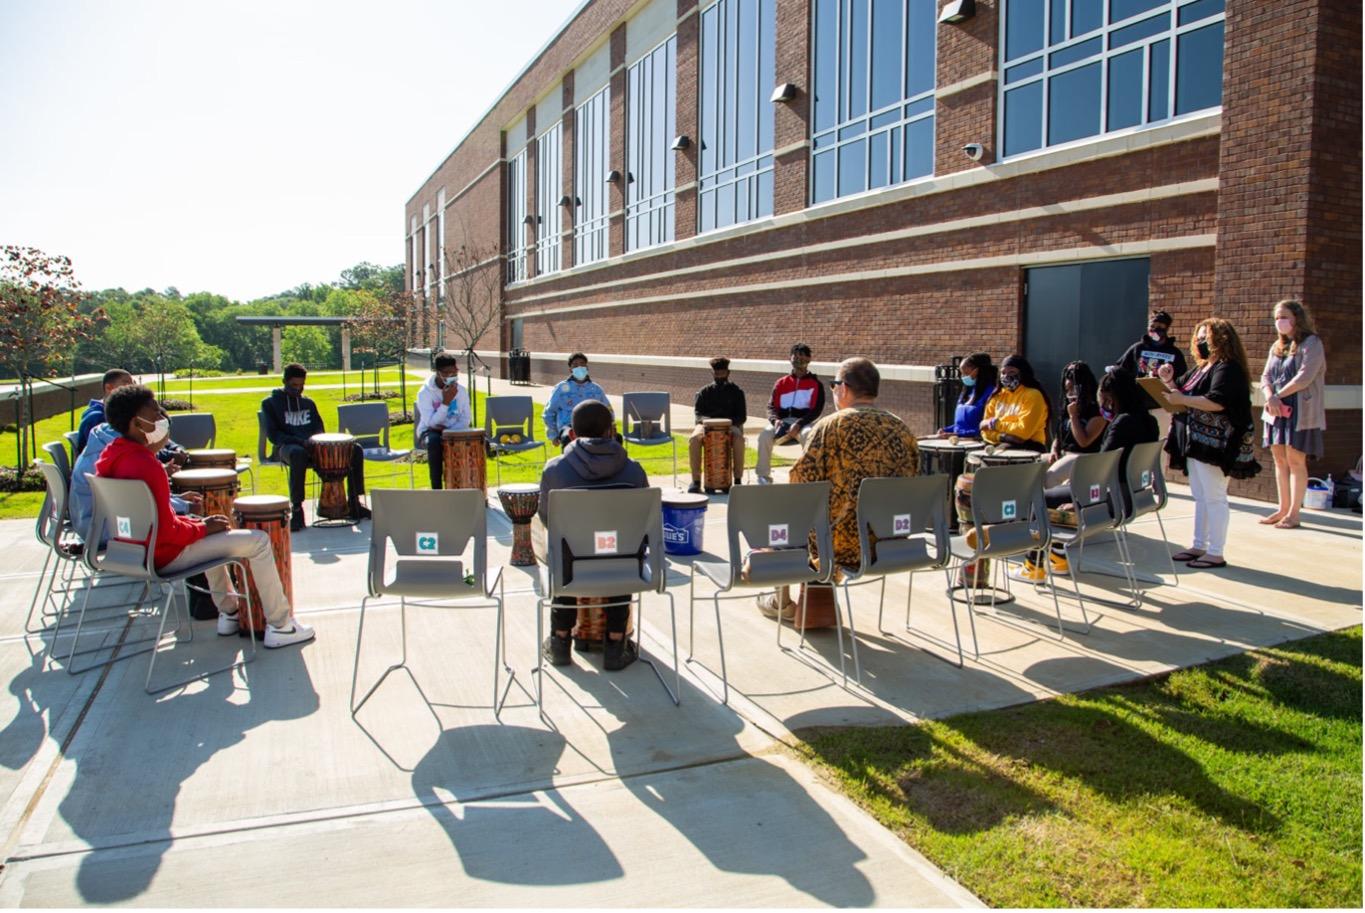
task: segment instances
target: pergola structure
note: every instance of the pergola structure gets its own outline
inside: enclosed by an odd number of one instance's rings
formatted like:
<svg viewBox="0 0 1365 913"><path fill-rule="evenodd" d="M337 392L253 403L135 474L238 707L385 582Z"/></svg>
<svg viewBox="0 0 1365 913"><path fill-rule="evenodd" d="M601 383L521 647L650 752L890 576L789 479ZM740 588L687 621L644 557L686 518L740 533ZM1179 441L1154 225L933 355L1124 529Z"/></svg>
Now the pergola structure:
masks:
<svg viewBox="0 0 1365 913"><path fill-rule="evenodd" d="M346 371L351 370L351 351L350 328L358 319L350 317L315 316L240 316L235 319L240 324L254 326L269 326L272 330L272 371L277 374L282 371L282 329L287 326L313 326L340 327L341 337L342 369ZM396 323L402 318L394 317L385 318L364 318L368 321L379 320Z"/></svg>

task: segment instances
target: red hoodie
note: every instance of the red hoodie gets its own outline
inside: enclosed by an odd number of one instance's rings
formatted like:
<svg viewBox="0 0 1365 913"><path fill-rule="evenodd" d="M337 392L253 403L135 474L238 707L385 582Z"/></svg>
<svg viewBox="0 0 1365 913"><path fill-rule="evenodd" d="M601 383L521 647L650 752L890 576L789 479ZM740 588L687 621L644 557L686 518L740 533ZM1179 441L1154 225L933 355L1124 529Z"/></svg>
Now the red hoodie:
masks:
<svg viewBox="0 0 1365 913"><path fill-rule="evenodd" d="M188 546L207 535L204 521L176 515L171 505L169 484L165 468L146 447L128 438L120 436L108 445L97 460L95 470L97 476L118 479L135 479L143 481L151 491L158 515L158 537L155 548L154 560L158 570L170 563ZM145 542L144 538L133 541Z"/></svg>

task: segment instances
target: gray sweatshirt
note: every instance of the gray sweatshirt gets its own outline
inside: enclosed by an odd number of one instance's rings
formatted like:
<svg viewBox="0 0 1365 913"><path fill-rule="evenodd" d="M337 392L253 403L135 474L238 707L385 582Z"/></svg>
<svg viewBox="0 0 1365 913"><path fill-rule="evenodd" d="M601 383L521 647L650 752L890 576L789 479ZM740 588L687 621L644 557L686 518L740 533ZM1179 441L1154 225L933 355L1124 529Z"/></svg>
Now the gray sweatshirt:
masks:
<svg viewBox="0 0 1365 913"><path fill-rule="evenodd" d="M548 524L548 493L554 489L612 488L648 488L647 476L639 463L629 458L621 444L612 438L580 438L571 442L560 455L547 461L541 480L538 514L541 520Z"/></svg>

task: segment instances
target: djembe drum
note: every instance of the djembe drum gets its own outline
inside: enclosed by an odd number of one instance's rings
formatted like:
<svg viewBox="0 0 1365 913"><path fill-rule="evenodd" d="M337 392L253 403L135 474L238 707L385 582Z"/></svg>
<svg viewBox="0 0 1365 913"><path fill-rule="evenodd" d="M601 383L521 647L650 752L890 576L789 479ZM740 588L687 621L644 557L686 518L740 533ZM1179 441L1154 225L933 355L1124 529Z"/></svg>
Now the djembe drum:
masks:
<svg viewBox="0 0 1365 913"><path fill-rule="evenodd" d="M308 441L311 460L322 482L317 515L328 520L344 519L350 516L344 484L350 469L355 438L351 434L337 433L321 433L312 436Z"/></svg>
<svg viewBox="0 0 1365 913"><path fill-rule="evenodd" d="M703 420L704 487L706 491L728 492L732 485L733 473L733 456L731 436L732 420L723 419L707 419Z"/></svg>
<svg viewBox="0 0 1365 913"><path fill-rule="evenodd" d="M982 442L972 439L952 438L925 438L917 441L920 458L920 475L943 474L949 476L948 491L952 492L955 488L958 478L965 471L967 455L986 446ZM949 510L950 527L955 533L959 528L959 522L955 510Z"/></svg>
<svg viewBox="0 0 1365 913"><path fill-rule="evenodd" d="M485 451L485 431L481 429L447 430L442 433L444 484L447 489L479 489L487 494Z"/></svg>
<svg viewBox="0 0 1365 913"><path fill-rule="evenodd" d="M579 597L577 621L572 631L574 647L578 652L588 652L602 649L606 634L606 620L604 604L609 601L606 597ZM634 609L633 604L627 618L625 637L630 638L634 630L633 625Z"/></svg>
<svg viewBox="0 0 1365 913"><path fill-rule="evenodd" d="M237 462L236 451L229 448L186 449L187 458L186 469L204 469L219 468L235 470Z"/></svg>
<svg viewBox="0 0 1365 913"><path fill-rule="evenodd" d="M269 535L277 573L286 599L293 607L291 549L289 522L291 509L288 497L272 495L253 495L237 498L232 505L231 516L236 527L244 529L260 529ZM254 630L259 636L265 632L266 620L258 589L247 566L247 586L250 592L251 610L249 614L243 614L239 622L243 631Z"/></svg>
<svg viewBox="0 0 1365 913"><path fill-rule="evenodd" d="M203 504L199 513L204 516L220 515L225 516L231 515L234 500L239 492L238 476L233 469L215 468L195 468L176 471L171 478L172 488L178 493L196 492L203 496Z"/></svg>
<svg viewBox="0 0 1365 913"><path fill-rule="evenodd" d="M976 454L982 466L996 466L1038 462L1044 454L1030 450L1010 448L991 448L987 447Z"/></svg>
<svg viewBox="0 0 1365 913"><path fill-rule="evenodd" d="M505 512L513 526L513 534L510 564L517 566L530 566L536 564L531 537L531 522L538 510L540 494L539 485L532 483L501 485L498 490L499 499Z"/></svg>

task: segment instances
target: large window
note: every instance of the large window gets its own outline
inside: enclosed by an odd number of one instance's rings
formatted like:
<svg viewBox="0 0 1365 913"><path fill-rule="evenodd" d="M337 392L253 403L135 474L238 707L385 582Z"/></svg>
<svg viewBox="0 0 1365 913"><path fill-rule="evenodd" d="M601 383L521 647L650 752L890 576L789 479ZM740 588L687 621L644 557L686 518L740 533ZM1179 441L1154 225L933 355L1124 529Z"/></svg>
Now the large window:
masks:
<svg viewBox="0 0 1365 913"><path fill-rule="evenodd" d="M608 86L579 106L576 112L575 170L575 266L605 259L608 253L608 230L609 214L607 178L609 170L610 110L610 94Z"/></svg>
<svg viewBox="0 0 1365 913"><path fill-rule="evenodd" d="M506 281L511 284L526 279L526 251L525 240L526 235L527 161L526 151L524 147L507 165L507 260Z"/></svg>
<svg viewBox="0 0 1365 913"><path fill-rule="evenodd" d="M773 214L773 105L768 99L774 84L775 0L720 0L701 14L699 193L699 230L703 232Z"/></svg>
<svg viewBox="0 0 1365 913"><path fill-rule="evenodd" d="M675 133L675 75L676 39L674 35L629 67L627 77L626 248L632 251L674 240L674 152L671 147Z"/></svg>
<svg viewBox="0 0 1365 913"><path fill-rule="evenodd" d="M934 163L936 0L816 0L813 4L814 85L812 121L812 202L816 203L931 175Z"/></svg>
<svg viewBox="0 0 1365 913"><path fill-rule="evenodd" d="M562 132L561 123L557 123L537 139L537 209L536 220L537 236L536 251L537 274L555 273L561 269L561 247L562 237L559 201L562 196Z"/></svg>
<svg viewBox="0 0 1365 913"><path fill-rule="evenodd" d="M1224 0L1006 0L1002 25L1002 151L1008 156L1125 128L1138 127L1221 105Z"/></svg>

